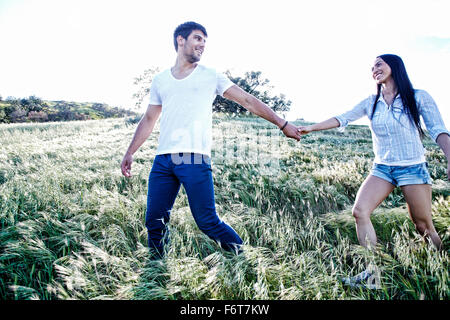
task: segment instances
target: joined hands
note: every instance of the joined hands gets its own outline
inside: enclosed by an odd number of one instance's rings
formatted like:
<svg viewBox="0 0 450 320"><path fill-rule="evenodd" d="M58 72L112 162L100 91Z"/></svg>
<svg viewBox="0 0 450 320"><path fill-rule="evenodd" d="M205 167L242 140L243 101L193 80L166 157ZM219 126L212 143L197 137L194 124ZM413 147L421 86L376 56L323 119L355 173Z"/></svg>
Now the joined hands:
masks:
<svg viewBox="0 0 450 320"><path fill-rule="evenodd" d="M295 140L300 141L301 137L313 131L313 129L311 125L307 126L298 126L298 127L289 123L288 123L284 129L282 130L285 135L286 136L290 138L297 139Z"/></svg>

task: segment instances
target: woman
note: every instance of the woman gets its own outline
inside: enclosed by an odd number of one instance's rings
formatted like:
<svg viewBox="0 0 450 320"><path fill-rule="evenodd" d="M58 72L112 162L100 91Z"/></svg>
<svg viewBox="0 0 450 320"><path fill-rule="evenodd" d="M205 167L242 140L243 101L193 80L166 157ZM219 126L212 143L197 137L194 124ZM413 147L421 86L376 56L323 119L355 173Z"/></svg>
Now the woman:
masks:
<svg viewBox="0 0 450 320"><path fill-rule="evenodd" d="M410 216L418 232L423 236L430 239L437 248L442 249L442 242L432 223L431 204L431 179L428 171L421 139L424 133L420 120L421 115L431 137L435 140L445 154L448 161L447 173L450 180L450 133L446 129L438 109L432 97L425 90L414 90L407 74L405 67L401 58L391 54L385 54L377 57L372 68L372 75L377 85L377 93L362 101L351 110L341 115L313 125L299 127L299 131L303 134L307 134L311 132L346 126L351 122L367 115L370 120L370 127L372 134L375 157L372 170L359 189L352 212L356 222L357 237L361 245L367 247L376 245L377 239L370 217L375 208L393 191L396 186L400 187L407 203ZM366 272L355 277L358 282L371 275Z"/></svg>

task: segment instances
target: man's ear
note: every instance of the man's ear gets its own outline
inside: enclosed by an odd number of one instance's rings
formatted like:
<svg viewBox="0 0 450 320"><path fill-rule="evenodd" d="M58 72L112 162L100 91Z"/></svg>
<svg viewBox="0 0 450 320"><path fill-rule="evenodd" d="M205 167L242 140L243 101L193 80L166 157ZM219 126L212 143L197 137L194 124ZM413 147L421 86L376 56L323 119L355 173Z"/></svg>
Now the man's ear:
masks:
<svg viewBox="0 0 450 320"><path fill-rule="evenodd" d="M178 35L176 41L177 39L178 46L179 48L184 46L184 44L186 40L180 35Z"/></svg>

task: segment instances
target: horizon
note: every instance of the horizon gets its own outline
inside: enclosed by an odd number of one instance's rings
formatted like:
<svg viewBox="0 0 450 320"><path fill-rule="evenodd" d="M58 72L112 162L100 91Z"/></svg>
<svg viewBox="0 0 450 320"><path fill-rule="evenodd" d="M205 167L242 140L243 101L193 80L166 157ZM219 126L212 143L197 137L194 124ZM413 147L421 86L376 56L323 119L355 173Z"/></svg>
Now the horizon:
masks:
<svg viewBox="0 0 450 320"><path fill-rule="evenodd" d="M402 57L414 87L428 91L436 102L447 126L450 127L450 96L448 89L450 66L450 31L445 13L450 5L442 0L422 1L364 1L348 0L337 3L328 0L319 2L303 1L299 2L279 1L276 5L268 1L230 1L218 11L206 0L188 2L174 1L164 4L154 1L111 1L1 0L0 5L0 30L9 30L3 36L4 49L0 53L0 93L5 100L8 96L23 98L33 95L44 100L102 103L139 112L146 109L145 99L141 109L134 108L133 94L138 90L132 81L148 68L157 67L163 70L173 65L176 57L172 37L173 31L178 24L192 19L204 25L209 35L201 63L223 72L230 70L233 75L241 75L248 71L261 71L274 87L274 94L283 93L292 103L287 120L302 118L310 122L318 122L347 111L376 90L370 68L376 56L385 53L394 53ZM368 124L367 118L353 124ZM389 12L395 12L394 20Z"/></svg>

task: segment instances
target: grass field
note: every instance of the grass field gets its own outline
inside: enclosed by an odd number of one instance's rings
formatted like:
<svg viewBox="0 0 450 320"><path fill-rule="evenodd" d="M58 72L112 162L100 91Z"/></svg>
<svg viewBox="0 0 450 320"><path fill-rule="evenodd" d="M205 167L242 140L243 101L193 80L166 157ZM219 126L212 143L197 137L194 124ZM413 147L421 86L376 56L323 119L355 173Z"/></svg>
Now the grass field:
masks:
<svg viewBox="0 0 450 320"><path fill-rule="evenodd" d="M334 130L307 135L300 143L283 137L271 124L260 119L216 116L214 122L213 170L218 214L238 232L245 242L244 253L238 256L222 251L217 244L199 231L190 213L185 192L181 190L171 214L171 244L164 260L150 261L146 246L147 236L144 223L148 174L156 151L159 127L135 155L130 180L121 176L120 163L136 127L135 123L121 119L98 120L58 123L0 125L0 295L2 299L334 299L449 299L450 187L446 177L446 163L444 155L430 139L425 140L430 171L433 181L433 221L444 243L445 251L438 252L417 234L409 218L401 192L397 188L374 213L372 219L379 241L379 247L371 252L358 245L351 209L358 188L370 170L373 157L370 130L365 126L349 126L345 132ZM381 290L354 289L343 286L338 279L361 272L370 263L380 271Z"/></svg>

